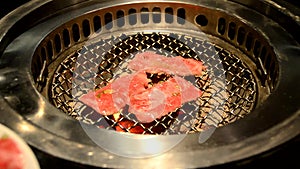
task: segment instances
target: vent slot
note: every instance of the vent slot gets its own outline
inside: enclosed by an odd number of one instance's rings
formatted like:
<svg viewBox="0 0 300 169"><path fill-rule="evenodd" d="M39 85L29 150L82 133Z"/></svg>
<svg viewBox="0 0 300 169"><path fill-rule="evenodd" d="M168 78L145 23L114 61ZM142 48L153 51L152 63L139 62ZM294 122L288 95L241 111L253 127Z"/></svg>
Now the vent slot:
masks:
<svg viewBox="0 0 300 169"><path fill-rule="evenodd" d="M108 31L109 30L113 27L113 23L112 20L113 22L113 17L111 13L107 13L104 15L105 23L105 27Z"/></svg>
<svg viewBox="0 0 300 169"><path fill-rule="evenodd" d="M101 30L101 26L102 28L101 24L101 20L100 16L94 16L93 20L94 28L94 32L100 32Z"/></svg>
<svg viewBox="0 0 300 169"><path fill-rule="evenodd" d="M116 14L117 16L117 26L119 27L123 27L125 24L124 11L120 10L119 11L118 10Z"/></svg>
<svg viewBox="0 0 300 169"><path fill-rule="evenodd" d="M177 21L178 23L183 25L184 23L185 25L186 13L186 12L184 8L179 8L177 11Z"/></svg>
<svg viewBox="0 0 300 169"><path fill-rule="evenodd" d="M262 61L265 66L265 64L266 60L267 50L265 46L263 46L263 47L260 54L261 61Z"/></svg>
<svg viewBox="0 0 300 169"><path fill-rule="evenodd" d="M253 37L252 33L248 33L245 46L247 51L250 51L252 48L253 41Z"/></svg>
<svg viewBox="0 0 300 169"><path fill-rule="evenodd" d="M76 24L75 23L72 27L73 37L74 42L78 42L80 39L80 35L79 26Z"/></svg>
<svg viewBox="0 0 300 169"><path fill-rule="evenodd" d="M226 20L224 18L220 18L218 21L218 33L221 33L219 34L224 35L226 28Z"/></svg>
<svg viewBox="0 0 300 169"><path fill-rule="evenodd" d="M60 52L62 48L61 47L61 42L60 35L56 34L54 39L55 45L55 52L58 53Z"/></svg>
<svg viewBox="0 0 300 169"><path fill-rule="evenodd" d="M147 8L142 8L141 11L141 22L142 24L146 24L149 23L149 9Z"/></svg>
<svg viewBox="0 0 300 169"><path fill-rule="evenodd" d="M241 26L238 30L238 32L237 41L239 45L243 45L245 38L246 32L244 28L242 27Z"/></svg>
<svg viewBox="0 0 300 169"><path fill-rule="evenodd" d="M254 56L258 57L261 49L261 43L257 40L256 39L253 51Z"/></svg>
<svg viewBox="0 0 300 169"><path fill-rule="evenodd" d="M201 26L207 26L208 24L208 18L207 20L206 16L201 14L202 15L198 15L196 18L196 23Z"/></svg>
<svg viewBox="0 0 300 169"><path fill-rule="evenodd" d="M137 18L136 9L131 8L131 10L130 8L128 12L129 16L129 24L132 25L136 25L137 23Z"/></svg>
<svg viewBox="0 0 300 169"><path fill-rule="evenodd" d="M152 18L153 16L153 22L156 23L161 23L161 9L159 7L155 7L155 9L154 7L152 11L153 13Z"/></svg>
<svg viewBox="0 0 300 169"><path fill-rule="evenodd" d="M89 21L86 19L85 20L84 19L82 23L83 33L84 37L87 37L91 34L90 25Z"/></svg>
<svg viewBox="0 0 300 169"><path fill-rule="evenodd" d="M228 37L230 40L234 40L236 32L235 28L236 30L236 24L234 22L230 22L228 32Z"/></svg>
<svg viewBox="0 0 300 169"><path fill-rule="evenodd" d="M63 32L63 37L64 45L65 47L69 47L70 43L70 38L69 31L66 29L64 29Z"/></svg>
<svg viewBox="0 0 300 169"><path fill-rule="evenodd" d="M173 14L174 16L173 9L174 8L168 7L165 9L166 16L165 14L165 22L170 24L174 22L174 18Z"/></svg>
<svg viewBox="0 0 300 169"><path fill-rule="evenodd" d="M54 53L53 52L53 46L51 41L48 41L47 46L47 52L49 60L53 60L52 59Z"/></svg>

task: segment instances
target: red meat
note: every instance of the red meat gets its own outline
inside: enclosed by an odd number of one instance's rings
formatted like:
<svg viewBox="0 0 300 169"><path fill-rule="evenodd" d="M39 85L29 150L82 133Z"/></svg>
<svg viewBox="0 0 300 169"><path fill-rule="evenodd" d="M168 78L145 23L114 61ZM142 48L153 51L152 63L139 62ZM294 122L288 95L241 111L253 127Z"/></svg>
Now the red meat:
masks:
<svg viewBox="0 0 300 169"><path fill-rule="evenodd" d="M202 75L202 71L206 69L205 68L202 63L203 62L190 58L192 59L187 59L180 56L174 57L168 57L154 53L155 52L144 52L136 55L132 61L128 64L128 68L136 71L140 71L142 70L146 71L150 73L156 73L163 72L168 74L172 74L181 76L196 75Z"/></svg>
<svg viewBox="0 0 300 169"><path fill-rule="evenodd" d="M151 122L164 116L171 112L175 111L178 107L179 109L183 103L193 100L201 96L201 91L190 83L181 77L176 76L173 78L169 78L167 81L155 84L151 87L144 87L144 85L137 80L129 84L133 85L140 86L142 90L130 90L133 89L130 85L129 97L130 99L129 108L129 112L133 113L137 118L140 122L147 123Z"/></svg>
<svg viewBox="0 0 300 169"><path fill-rule="evenodd" d="M23 164L24 166L23 160L23 156L21 150L19 149L17 144L13 139L9 138L0 138L0 169L23 169Z"/></svg>
<svg viewBox="0 0 300 169"><path fill-rule="evenodd" d="M79 101L80 100L87 105L92 108L99 113L103 115L111 115L118 112L124 107L125 107L128 102L128 89L130 81L132 76L130 75L126 75L115 80L115 81L100 89L95 91L92 91L80 97Z"/></svg>
<svg viewBox="0 0 300 169"><path fill-rule="evenodd" d="M202 95L202 91L193 85L193 84L186 80L180 77L176 76L174 76L174 78L180 87L181 93L181 98L183 103L185 103L196 99Z"/></svg>
<svg viewBox="0 0 300 169"><path fill-rule="evenodd" d="M115 80L106 86L98 90L87 93L80 98L81 101L103 115L111 115L117 113L127 105L129 106L129 112L135 115L138 120L143 123L149 123L166 115L170 112L172 112L181 107L182 104L196 99L202 95L201 91L188 81L178 76L195 75L200 75L204 69L202 62L191 59L186 59L179 56L175 57L167 57L150 52L145 52L136 55L136 57L128 64L128 68L137 71L130 75L123 76ZM154 83L147 75L147 73L163 73L168 75L165 79ZM118 130L122 130L119 126Z"/></svg>

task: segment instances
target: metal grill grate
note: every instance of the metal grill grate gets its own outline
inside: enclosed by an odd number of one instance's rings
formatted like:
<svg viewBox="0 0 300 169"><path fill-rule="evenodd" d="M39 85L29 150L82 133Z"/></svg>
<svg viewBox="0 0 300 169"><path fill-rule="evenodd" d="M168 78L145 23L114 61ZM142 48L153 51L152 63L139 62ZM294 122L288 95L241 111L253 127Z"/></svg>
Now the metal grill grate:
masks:
<svg viewBox="0 0 300 169"><path fill-rule="evenodd" d="M221 126L243 117L251 111L254 107L257 95L256 84L252 73L248 67L236 56L220 47L205 40L198 39L176 34L165 34L157 33L147 34L140 33L130 36L123 34L117 37L101 40L85 47L80 51L66 58L55 71L50 89L50 99L56 107L60 109L69 115L79 120L96 125L103 128L142 134L169 134L190 133L200 131L209 125L214 125ZM103 116L81 103L77 98L90 90L99 88L107 85L110 81L121 74L128 73L132 73L126 67L127 61L133 58L135 53L147 50L153 50L157 53L169 56L175 56L179 55L186 58L193 58L202 61L204 65L207 69L204 75L200 77L188 77L187 80L191 80L199 88L203 91L203 94L198 100L189 102L183 105L180 109L152 122L147 124L138 122L133 114L127 112L125 108L120 115Z"/></svg>

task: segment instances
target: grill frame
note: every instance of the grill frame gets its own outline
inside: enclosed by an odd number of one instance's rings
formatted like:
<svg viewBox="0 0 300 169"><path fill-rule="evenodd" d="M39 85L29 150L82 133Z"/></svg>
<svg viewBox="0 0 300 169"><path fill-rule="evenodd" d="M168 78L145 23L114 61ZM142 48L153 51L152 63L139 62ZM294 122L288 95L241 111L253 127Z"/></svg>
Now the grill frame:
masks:
<svg viewBox="0 0 300 169"><path fill-rule="evenodd" d="M299 130L299 110L298 103L294 100L300 97L297 94L298 89L296 88L299 83L295 79L300 76L293 68L297 68L298 58L297 60L298 44L289 36L282 36L288 34L277 25L273 25L277 32L283 33L276 36L271 32L267 32L269 27L261 27L258 22L252 25L254 25L268 36L270 42L275 48L280 60L281 71L279 83L276 91L268 98L263 107L257 110L244 119L233 124L220 129L215 132L211 139L212 141L208 141L206 145L197 146L199 149L189 152L187 152L179 148L197 140L197 136L193 134L188 136L185 141L169 153L178 155L179 157L171 160L181 161L175 165L192 167L197 166L207 166L224 163L224 161L230 161L247 157L267 150L284 142L298 134ZM33 88L27 88L33 84L27 79L31 79L27 69L25 72L15 71L8 69L4 69L3 73L10 83L17 77L18 84L21 84L19 88L13 88L16 86L11 86L4 82L1 86L1 93L5 98L5 100L1 99L1 103L10 116L5 116L2 121L14 129L24 137L30 144L45 150L49 153L61 158L88 164L105 167L110 166L117 167L132 166L136 166L140 164L150 164L150 166L156 165L151 163L151 161L143 160L130 161L114 156L114 159L109 159L110 155L100 150L93 156L93 160L85 158L81 159L82 155L87 155L89 151L94 152L93 147L85 146L77 142L72 142L74 136L68 136L67 138L55 137L46 130L39 130L41 129L29 121L34 120L39 123L38 118L35 116L40 108L45 107L44 111L48 111L55 112L48 103L41 100L39 96ZM9 47L11 53L5 53L4 58L11 57L16 61L9 67L24 65L21 57L14 57L16 56L32 54L33 50L27 48L25 53L18 53L16 49L21 48L15 40ZM18 102L19 98L32 98L39 101L40 105L34 105L30 100L27 102L22 99L22 107L16 109L13 104ZM58 144L62 146L70 146L70 152L82 153L71 157L70 154L63 153L57 148L52 147ZM68 119L57 128L60 129L67 127L75 127L79 125ZM265 112L272 111L277 113L280 109L286 114L278 114L277 119L268 121L268 124L264 124L264 120L273 118L274 114ZM224 152L228 151L235 152L230 155L219 154L218 158L211 155L215 152ZM31 128L28 133L23 133L24 129L20 127L19 119L23 119L21 124ZM200 148L208 149L212 154L209 156L205 156ZM211 160L207 162L200 160L192 160L196 157L206 157ZM41 135L47 141L52 143L42 145L40 141ZM99 158L107 157L105 164L99 164ZM170 160L168 157L157 157L152 160ZM14 89L11 94L17 97L8 97L8 89ZM247 148L253 150L250 154L245 152ZM230 7L223 6L224 10L230 11ZM284 102L280 101L277 97L286 98ZM281 76L284 73L288 73L290 77ZM232 137L226 136L226 133L233 133ZM274 142L267 142L271 136ZM53 119L52 115L49 116L45 115L46 118ZM293 91L286 91L287 88L293 88ZM258 124L262 128L255 129ZM40 136L36 136L36 132L40 132ZM5 46L5 43L1 43L1 47ZM283 107L290 104L289 108ZM25 112L22 116L18 113ZM57 114L55 114L59 117L66 118ZM239 133L234 133L239 128ZM243 141L237 143L243 137ZM246 19L251 21L251 17ZM285 46L282 42L287 42ZM249 124L246 128L244 124ZM184 156L186 161L182 161ZM295 83L290 84L291 80ZM29 107L25 105L29 103ZM35 7L30 10L35 10ZM289 98L291 95L293 99ZM43 104L47 106L40 106ZM262 113L264 117L260 116ZM254 120L256 124L253 124Z"/></svg>
<svg viewBox="0 0 300 169"><path fill-rule="evenodd" d="M187 104L198 110L198 113L184 113L188 116L181 117L182 120L188 117L192 117L196 115L196 120L194 125L191 121L192 126L185 126L193 129L190 131L181 131L178 133L188 133L200 131L209 125L214 125L221 126L234 121L243 117L251 111L255 107L256 103L261 101L256 100L259 91L263 91L256 88L256 81L251 71L243 61L220 47L215 51L217 47L205 41L198 40L194 46L202 46L195 49L200 54L187 54L182 56L189 57L195 57L201 55L205 60L204 64L209 66L209 75L195 79L199 88L204 92L203 97L198 100L201 105ZM86 91L81 86L89 85L93 80L93 78L86 79L87 82L80 82L80 84L72 85L73 78L83 78L78 71L74 77L74 67L76 63L76 69L89 72L89 74L95 74L95 68L99 66L97 61L102 57L94 52L81 52L77 54L68 55L65 60L56 64L55 61L51 64L59 65L54 74L44 78L42 74L38 76L49 80L45 86L50 86L50 89L44 88L47 91L39 91L43 93L51 92L45 98L49 98L50 102L67 114L79 120L83 120L90 124L101 125L105 121L111 122L112 126L105 127L112 130L116 126L120 126L114 118L109 116L100 117L97 113L90 110L90 113L86 113L84 106L73 106L79 104L77 99L70 89L71 88L82 93ZM161 124L164 126L169 122L164 118L161 120L157 120L150 126L149 131L144 125L146 124L140 124L134 120L135 125L141 126L146 131L155 134L151 128ZM144 34L138 34L130 36L133 40L145 37L171 38L167 35L156 33L142 35ZM111 46L111 41L103 40L101 44L100 48L110 48L105 46ZM228 74L229 78L225 83L221 82L225 76L223 73L216 75L221 71ZM192 39L183 37L180 44L189 43L187 42ZM182 122L177 118L170 115L171 120L175 120L177 125ZM227 92L223 89L226 83L231 86ZM85 65L77 64L76 57L81 57L80 61ZM236 75L231 71L237 71L241 69L241 73ZM201 51L211 51L212 55L207 54ZM218 109L226 110L226 113L220 113ZM92 54L93 60L91 61L84 57L91 57ZM155 40L148 42L155 46ZM103 79L99 73L94 76ZM223 70L223 63L227 66L226 70ZM218 61L220 66L212 65ZM84 111L84 116L77 114ZM218 59L221 54L225 58ZM242 86L236 86L241 81ZM136 44L143 44L147 42L140 42ZM236 63L230 66L230 62ZM112 71L108 73L114 76ZM210 80L204 80L210 76ZM217 103L218 100L225 103ZM206 106L206 110L200 108ZM90 51L87 46L85 50ZM248 74L250 80L246 79ZM259 95L269 95L267 93ZM226 94L229 98L224 98ZM133 42L124 42L131 44ZM232 103L226 99L232 100ZM168 134L168 131L162 133ZM171 37L175 37L174 33ZM173 43L175 45L180 42ZM93 48L97 48L93 44ZM116 53L116 57L120 57ZM130 53L125 54L130 56ZM196 108L200 106L199 110ZM169 50L173 52L171 48ZM202 50L199 48L205 48ZM98 53L104 52L99 51ZM125 43L120 40L120 42ZM231 108L229 109L229 104Z"/></svg>
<svg viewBox="0 0 300 169"><path fill-rule="evenodd" d="M113 33L121 29L123 33L133 29L140 30L134 27L139 27L141 32L150 27L154 30L157 24L167 26L168 31L171 19L172 25L180 29L190 25L183 22L175 16L185 15L186 21L196 25L190 29L198 30L197 26L203 31L225 40L230 44L233 44L249 56L249 60L246 56L241 56L247 64L251 66L256 78L263 82L257 86L267 86L266 88L260 87L257 92L259 94L256 102L260 103L268 96L270 91L275 87L277 79L278 67L275 55L271 50L265 39L261 38L256 31L246 26L247 25L233 17L224 17L227 15L219 11L216 13L217 17L213 18L209 9L199 7L200 13L186 10L189 6L182 7L180 4L157 4L149 3L142 6L138 5L124 5L117 8L109 8L102 10L89 13L70 21L55 29L42 41L37 49L32 62L33 65L32 70L35 82L36 80L38 91L44 83L47 89L41 91L45 97L52 101L56 106L65 110L69 110L73 109L71 106L60 104L51 98L58 96L58 99L66 100L63 95L61 98L61 93L65 93L62 85L58 85L61 92L56 95L52 93L48 94L48 89L53 83L46 81L54 76L46 67L57 66L61 61L60 57L64 57L64 50L69 50L69 46L83 42L89 43L89 38L95 39L96 34L114 34L113 40L107 42L103 40L102 48L106 46L114 41L118 41L118 34ZM203 112L201 116L206 116L202 119L198 119L204 121L206 118L211 120L211 123L220 123L215 121L223 116L216 112L214 116L210 112L211 118L207 116L205 111L199 110ZM187 44L191 43L195 50L205 50L208 45L203 44L203 49L198 49L198 44L194 44L193 39L188 40L184 40L184 35L179 35L183 37L178 37ZM233 115L236 120L244 116L236 115L228 111L227 116ZM224 31L219 31L221 19L225 19L223 25ZM200 16L208 22L206 24L196 18ZM164 10L166 13L168 8L174 15L168 15L163 13ZM229 47L224 42L221 47L217 45L215 48ZM146 16L148 22L143 23L141 19ZM105 118L115 124L115 120L109 117ZM121 12L124 19L118 18L118 12ZM245 55L235 51L236 49L230 49L239 55ZM275 71L271 75L271 66L273 66ZM227 56L228 51L224 50L221 52ZM135 15L135 20L133 23L130 19ZM138 12L129 15L131 10ZM243 36L240 32L240 29L244 31ZM91 119L84 120L94 123ZM143 12L146 11L154 11L154 13ZM241 108L236 103L236 109ZM192 33L186 31L187 36ZM232 24L235 29L230 29ZM65 96L71 99L71 95ZM200 126L206 122L200 122ZM62 63L62 67L67 66ZM254 70L256 65L258 70ZM54 63L57 59L58 64ZM113 23L107 23L113 20ZM70 113L65 111L66 115ZM72 113L73 116L78 113ZM59 76L57 73L54 77ZM53 75L47 75L48 73ZM138 13L140 10L141 14ZM238 96L238 94L233 95Z"/></svg>

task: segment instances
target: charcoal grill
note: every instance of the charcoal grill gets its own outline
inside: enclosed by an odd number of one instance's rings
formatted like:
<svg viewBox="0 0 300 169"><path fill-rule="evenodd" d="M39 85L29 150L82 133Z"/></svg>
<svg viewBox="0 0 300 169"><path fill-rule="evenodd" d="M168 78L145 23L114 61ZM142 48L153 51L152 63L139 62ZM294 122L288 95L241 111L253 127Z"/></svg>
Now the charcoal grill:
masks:
<svg viewBox="0 0 300 169"><path fill-rule="evenodd" d="M31 1L6 17L1 21L4 26L1 30L1 104L6 113L2 121L16 130L33 146L57 157L87 165L103 167L113 167L136 166L147 164L153 167L161 165L161 160L176 160L174 164L167 163L166 166L189 167L202 167L225 163L252 156L274 147L296 136L299 132L299 96L298 81L299 75L297 65L299 61L299 36L296 31L299 26L299 17L294 13L275 1L219 1L215 2L203 0L199 1L118 1L112 2L100 1L60 2L52 0L44 2ZM136 53L149 50L171 57L177 55L202 61L207 69L203 75L191 77L192 81L203 93L200 98L187 104L163 117L147 124L138 122L131 113L126 112L116 116L104 116L79 101L78 96L106 85L115 77L129 70L124 66ZM172 142L171 150L159 156L148 159L129 159L106 151L96 145L86 131L91 127L97 126L90 131L101 131L99 137L112 137L105 141L107 146L115 146L113 152L117 150L123 136L143 138L149 137L163 144L164 139L180 136L176 145ZM201 144L197 141L200 134L212 127L218 128L205 143ZM138 127L143 130L139 134L131 133L132 129ZM121 128L124 133L115 132L116 128ZM282 24L287 20L291 21L287 26ZM131 122L130 126L123 125L123 122ZM67 146L69 151L63 150Z"/></svg>

